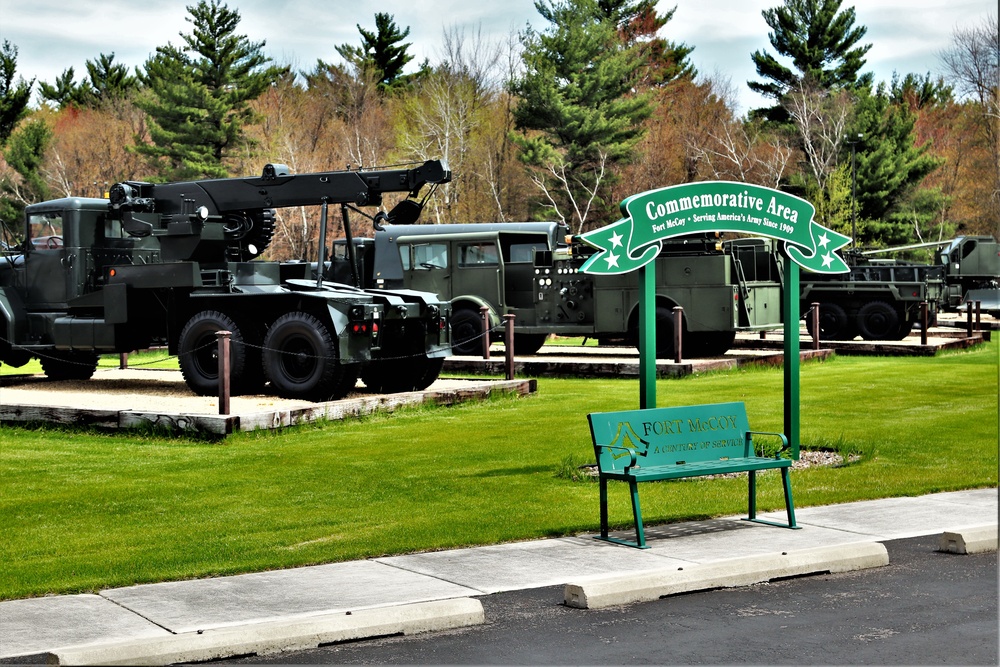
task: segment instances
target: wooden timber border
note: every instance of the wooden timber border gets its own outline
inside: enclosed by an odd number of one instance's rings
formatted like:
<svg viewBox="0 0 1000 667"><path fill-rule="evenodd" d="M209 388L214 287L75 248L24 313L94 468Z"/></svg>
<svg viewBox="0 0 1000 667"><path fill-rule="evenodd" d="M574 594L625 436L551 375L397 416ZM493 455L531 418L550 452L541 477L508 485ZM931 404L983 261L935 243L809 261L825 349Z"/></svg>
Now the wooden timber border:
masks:
<svg viewBox="0 0 1000 667"><path fill-rule="evenodd" d="M171 432L192 432L214 436L223 436L242 431L271 430L322 420L340 420L381 412L391 412L403 407L425 404L450 405L487 398L497 394L528 395L537 391L537 383L534 379L501 380L442 380L424 391L389 394L352 395L342 400L321 403L287 402L269 396L267 408L241 407L240 397L233 397L234 414L217 415L218 397L189 397L204 404L204 409L198 408L173 411L169 408L156 409L157 395L139 381L130 391L128 382L119 382L113 391L103 392L98 379L75 384L91 388L62 392L60 398L52 400L46 391L46 405L30 402L32 389L42 392L53 383L38 380L36 376L6 376L0 386L0 423L51 423L113 429L161 429ZM106 396L108 404L135 404L132 408L83 407L82 394L92 397L96 393ZM180 386L184 386L179 370L159 373L174 373Z"/></svg>

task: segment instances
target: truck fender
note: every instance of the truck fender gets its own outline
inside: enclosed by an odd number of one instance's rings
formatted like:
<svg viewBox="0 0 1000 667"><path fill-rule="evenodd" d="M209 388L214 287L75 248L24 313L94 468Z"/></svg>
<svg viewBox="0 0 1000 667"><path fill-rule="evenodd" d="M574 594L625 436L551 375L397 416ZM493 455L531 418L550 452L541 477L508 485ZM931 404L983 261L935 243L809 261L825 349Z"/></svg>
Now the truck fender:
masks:
<svg viewBox="0 0 1000 667"><path fill-rule="evenodd" d="M673 299L665 295L657 294L655 298L655 308L664 308L671 311L674 307L678 305ZM627 327L635 326L637 329L638 325L640 303L636 302L631 309L626 320Z"/></svg>
<svg viewBox="0 0 1000 667"><path fill-rule="evenodd" d="M483 306L488 309L488 319L490 328L498 327L501 323L501 318L495 307L485 299L477 295L461 295L451 299L452 312L453 314L461 309L475 310L478 314Z"/></svg>
<svg viewBox="0 0 1000 667"><path fill-rule="evenodd" d="M24 364L31 357L22 350L18 350L14 355L12 349L22 339L27 319L25 310L20 296L17 292L7 288L0 288L0 339L0 357L7 356L5 362L12 366L18 367Z"/></svg>

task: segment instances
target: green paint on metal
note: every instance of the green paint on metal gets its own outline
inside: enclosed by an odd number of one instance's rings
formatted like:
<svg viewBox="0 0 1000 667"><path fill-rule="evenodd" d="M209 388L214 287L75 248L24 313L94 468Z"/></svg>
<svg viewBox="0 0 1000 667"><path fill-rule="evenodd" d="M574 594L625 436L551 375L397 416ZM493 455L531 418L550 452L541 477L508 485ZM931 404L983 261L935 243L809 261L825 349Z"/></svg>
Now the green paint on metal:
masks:
<svg viewBox="0 0 1000 667"><path fill-rule="evenodd" d="M800 329L799 325L800 311L799 297L800 287L800 271L798 265L786 263L784 280L783 301L784 323L783 327L784 347L783 369L784 373L784 432L795 452L799 449L800 386Z"/></svg>
<svg viewBox="0 0 1000 667"><path fill-rule="evenodd" d="M624 218L612 224L581 235L580 239L598 250L580 269L583 273L613 275L640 270L639 326L640 336L640 409L656 408L656 330L655 259L660 252L663 239L706 232L737 232L777 239L786 242L786 254L795 263L786 263L783 294L784 332L784 424L786 437L797 453L799 445L799 367L800 363L799 318L800 266L812 272L833 274L849 272L849 268L837 252L851 242L851 238L826 228L813 221L815 209L808 201L770 188L737 182L711 181L671 186L634 195L623 200L620 206Z"/></svg>
<svg viewBox="0 0 1000 667"><path fill-rule="evenodd" d="M749 472L748 515L746 520L797 529L788 471L798 454L784 434L750 431L744 402L733 402L707 405L646 409L618 412L592 413L588 415L599 475L601 511L601 539L646 549L637 482L643 482L739 472ZM759 519L756 515L756 471L780 469L788 519L786 524ZM609 534L607 485L612 479L629 484L636 534L636 542L613 538ZM753 436L759 443L771 441L771 448L766 453Z"/></svg>
<svg viewBox="0 0 1000 667"><path fill-rule="evenodd" d="M656 333L655 310L655 262L639 268L639 326L640 338L639 342L640 358L640 409L656 408Z"/></svg>
<svg viewBox="0 0 1000 667"><path fill-rule="evenodd" d="M830 230L812 220L815 210L808 201L770 188L742 183L711 181L672 186L637 194L623 200L620 206L624 218L610 225L581 235L581 240L599 250L580 268L583 273L604 274L620 274L632 271L652 261L660 251L662 240L678 236L714 231L747 233L786 241L788 257L805 269L820 273L844 273L850 269L836 251L850 243L849 237Z"/></svg>

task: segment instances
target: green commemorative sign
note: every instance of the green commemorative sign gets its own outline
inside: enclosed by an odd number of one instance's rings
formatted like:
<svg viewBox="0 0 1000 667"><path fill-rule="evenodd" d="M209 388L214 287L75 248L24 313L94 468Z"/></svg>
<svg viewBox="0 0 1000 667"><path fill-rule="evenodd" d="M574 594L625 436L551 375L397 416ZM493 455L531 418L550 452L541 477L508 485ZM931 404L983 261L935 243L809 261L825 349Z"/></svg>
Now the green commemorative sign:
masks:
<svg viewBox="0 0 1000 667"><path fill-rule="evenodd" d="M620 205L624 218L605 227L583 234L581 240L599 250L581 268L582 272L594 274L621 274L633 271L651 262L660 252L662 241L671 237L704 232L738 232L778 239L787 242L787 254L796 263L807 270L820 273L843 273L850 270L836 251L850 243L850 238L813 222L814 207L806 200L769 188L736 182L710 181L671 186L626 197Z"/></svg>

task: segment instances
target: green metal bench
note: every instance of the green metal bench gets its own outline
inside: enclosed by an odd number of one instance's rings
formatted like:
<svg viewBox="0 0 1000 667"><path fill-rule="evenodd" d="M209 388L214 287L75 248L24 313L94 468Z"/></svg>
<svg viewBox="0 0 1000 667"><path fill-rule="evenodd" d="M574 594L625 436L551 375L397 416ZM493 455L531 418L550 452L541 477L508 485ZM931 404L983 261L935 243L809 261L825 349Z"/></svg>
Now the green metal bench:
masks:
<svg viewBox="0 0 1000 667"><path fill-rule="evenodd" d="M647 549L639 501L638 482L665 480L739 472L749 472L749 515L746 520L793 529L797 528L789 476L792 460L799 457L797 444L791 447L784 434L750 431L744 403L735 402L670 408L656 408L617 412L592 413L588 415L599 472L601 533L597 539ZM629 483L636 534L636 542L609 537L608 531L607 488L610 479ZM756 471L779 468L781 473L788 524L756 519ZM752 438L755 434L780 438L781 447L776 456L757 455ZM792 458L782 458L781 453L789 451Z"/></svg>

